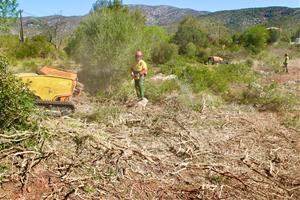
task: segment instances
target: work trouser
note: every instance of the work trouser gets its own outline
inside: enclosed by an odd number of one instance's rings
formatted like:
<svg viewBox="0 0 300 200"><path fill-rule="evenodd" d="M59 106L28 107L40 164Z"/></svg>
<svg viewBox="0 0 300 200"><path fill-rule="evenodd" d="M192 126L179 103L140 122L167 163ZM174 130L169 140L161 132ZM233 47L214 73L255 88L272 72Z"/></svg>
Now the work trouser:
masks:
<svg viewBox="0 0 300 200"><path fill-rule="evenodd" d="M145 91L144 82L145 79L144 76L141 76L137 79L135 79L135 88L138 98L144 98Z"/></svg>
<svg viewBox="0 0 300 200"><path fill-rule="evenodd" d="M287 74L288 72L288 63L284 63L284 70Z"/></svg>

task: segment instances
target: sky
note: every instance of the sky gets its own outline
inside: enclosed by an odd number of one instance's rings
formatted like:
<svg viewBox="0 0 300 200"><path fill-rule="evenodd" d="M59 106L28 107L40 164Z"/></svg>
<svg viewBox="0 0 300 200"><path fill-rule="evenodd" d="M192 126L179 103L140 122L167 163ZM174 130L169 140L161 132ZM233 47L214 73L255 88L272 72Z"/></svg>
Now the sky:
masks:
<svg viewBox="0 0 300 200"><path fill-rule="evenodd" d="M135 4L158 5L169 5L182 8L189 8L202 11L212 11L227 10L245 8L260 7L275 6L300 7L300 0L175 0L123 0L123 4ZM24 10L24 15L43 16L58 14L61 14L66 16L77 15L82 15L87 14L96 0L18 0L20 9Z"/></svg>

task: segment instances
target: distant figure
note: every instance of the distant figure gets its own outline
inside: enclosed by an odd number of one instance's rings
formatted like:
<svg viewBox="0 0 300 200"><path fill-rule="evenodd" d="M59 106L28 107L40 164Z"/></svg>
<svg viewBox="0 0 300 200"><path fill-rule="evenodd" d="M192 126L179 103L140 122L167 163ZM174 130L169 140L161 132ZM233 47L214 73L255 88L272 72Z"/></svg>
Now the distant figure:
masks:
<svg viewBox="0 0 300 200"><path fill-rule="evenodd" d="M284 66L284 70L287 74L288 72L288 68L289 58L288 54L285 54L285 57L283 65Z"/></svg>
<svg viewBox="0 0 300 200"><path fill-rule="evenodd" d="M208 59L208 64L213 64L211 65L220 64L224 63L224 59L220 57L216 56L210 56Z"/></svg>
<svg viewBox="0 0 300 200"><path fill-rule="evenodd" d="M143 61L143 54L141 51L137 51L135 55L135 61L136 61L134 66L132 66L131 71L131 75L135 82L135 89L138 97L140 101L144 100L145 99L144 96L145 92L144 83L145 77L147 74L148 69L145 61Z"/></svg>

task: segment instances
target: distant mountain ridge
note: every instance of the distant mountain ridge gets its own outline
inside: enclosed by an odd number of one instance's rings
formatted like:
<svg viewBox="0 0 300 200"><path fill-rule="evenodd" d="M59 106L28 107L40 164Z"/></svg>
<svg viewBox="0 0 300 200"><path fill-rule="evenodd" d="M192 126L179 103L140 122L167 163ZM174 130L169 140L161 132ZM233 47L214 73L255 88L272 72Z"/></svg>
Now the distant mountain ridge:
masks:
<svg viewBox="0 0 300 200"><path fill-rule="evenodd" d="M199 18L204 19L208 19L221 24L228 28L236 30L242 30L250 26L261 24L264 24L276 26L284 26L290 23L296 19L300 20L300 8L276 7L267 7L265 8L252 8L236 10L220 11L212 13L208 13L208 14L204 16L200 16Z"/></svg>
<svg viewBox="0 0 300 200"><path fill-rule="evenodd" d="M172 26L187 16L194 16L202 20L209 21L220 24L229 29L239 31L251 26L259 24L266 24L274 26L278 26L291 29L291 27L300 26L300 8L277 7L255 8L221 11L216 12L198 11L191 9L186 9L163 5L161 6L135 5L128 5L129 9L133 10L138 9L144 13L147 25ZM24 27L26 35L35 35L40 33L45 25L52 25L58 21L63 22L64 34L69 34L73 32L80 23L87 16L72 16L68 17L56 15L55 16L35 17L24 17ZM13 34L18 34L18 28L17 26L12 30Z"/></svg>
<svg viewBox="0 0 300 200"><path fill-rule="evenodd" d="M163 5L158 6L138 5L129 5L127 6L131 9L138 9L142 11L146 17L146 24L149 25L169 25L173 23L181 20L186 16L199 16L208 14L210 12L204 11L197 11L192 9L184 8L179 8L171 6Z"/></svg>

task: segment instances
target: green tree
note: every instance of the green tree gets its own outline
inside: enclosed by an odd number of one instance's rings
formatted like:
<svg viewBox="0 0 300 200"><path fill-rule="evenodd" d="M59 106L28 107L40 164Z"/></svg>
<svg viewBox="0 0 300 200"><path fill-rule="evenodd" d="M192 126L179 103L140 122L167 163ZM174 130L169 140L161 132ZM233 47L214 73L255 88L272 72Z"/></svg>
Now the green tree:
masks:
<svg viewBox="0 0 300 200"><path fill-rule="evenodd" d="M5 30L7 30L7 26L8 24L16 19L18 15L19 11L17 10L18 6L17 0L0 0L0 29Z"/></svg>
<svg viewBox="0 0 300 200"><path fill-rule="evenodd" d="M122 76L125 72L128 73L128 69L134 57L134 52L139 49L145 52L145 57L147 58L151 49L149 44L145 42L144 33L144 17L139 11L129 12L126 8L122 9L101 8L101 9L91 13L87 18L78 28L74 36L71 40L68 46L67 51L77 62L82 64L84 70L80 74L83 81L89 90L92 92L109 87L112 84L118 85L115 81Z"/></svg>
<svg viewBox="0 0 300 200"><path fill-rule="evenodd" d="M162 42L153 49L152 56L152 61L156 64L163 64L167 62L172 59L172 57L176 56L178 53L178 49L177 45L168 43L169 42Z"/></svg>
<svg viewBox="0 0 300 200"><path fill-rule="evenodd" d="M118 9L123 7L123 1L121 0L97 0L94 4L93 6L93 10L96 11L97 9L106 8L116 9L116 8Z"/></svg>
<svg viewBox="0 0 300 200"><path fill-rule="evenodd" d="M195 44L191 42L187 44L186 49L186 54L189 58L193 58L195 57L197 52L197 48Z"/></svg>
<svg viewBox="0 0 300 200"><path fill-rule="evenodd" d="M198 47L206 47L208 44L208 38L207 34L200 29L201 26L199 21L196 18L192 17L188 17L181 22L177 31L174 37L174 42L179 46L181 55L182 54L186 54L187 52L187 48L186 50L187 45L191 42Z"/></svg>
<svg viewBox="0 0 300 200"><path fill-rule="evenodd" d="M270 44L277 43L275 42L279 41L280 37L281 37L281 33L280 29L276 29L273 28L269 29L268 30L269 37L268 39L268 43Z"/></svg>
<svg viewBox="0 0 300 200"><path fill-rule="evenodd" d="M268 32L266 28L262 26L254 26L256 27L252 27L243 32L243 33L241 36L240 40L244 47L254 54L256 54L260 52L265 49L269 36Z"/></svg>

